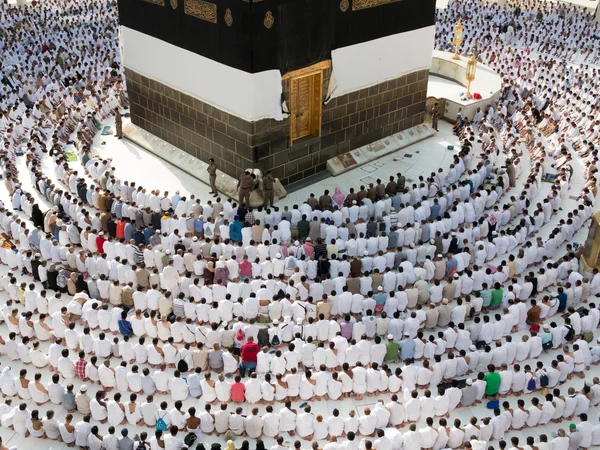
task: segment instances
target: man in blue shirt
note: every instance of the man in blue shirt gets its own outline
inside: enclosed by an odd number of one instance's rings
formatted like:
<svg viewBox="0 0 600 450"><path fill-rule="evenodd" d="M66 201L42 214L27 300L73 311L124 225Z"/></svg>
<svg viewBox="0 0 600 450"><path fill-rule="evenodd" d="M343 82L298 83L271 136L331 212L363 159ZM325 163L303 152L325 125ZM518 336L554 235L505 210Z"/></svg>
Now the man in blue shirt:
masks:
<svg viewBox="0 0 600 450"><path fill-rule="evenodd" d="M203 239L204 235L204 223L203 216L199 216L199 218L194 221L194 232L196 236L200 239Z"/></svg>
<svg viewBox="0 0 600 450"><path fill-rule="evenodd" d="M377 306L376 309L378 311L382 311L384 306L387 299L387 295L383 290L382 286L377 287L377 294L373 295L373 299L375 300Z"/></svg>
<svg viewBox="0 0 600 450"><path fill-rule="evenodd" d="M145 241L145 237L142 229L141 228L134 231L133 238L135 242L135 244L139 246L139 245L144 243Z"/></svg>
<svg viewBox="0 0 600 450"><path fill-rule="evenodd" d="M234 242L240 242L242 239L242 235L241 233L243 226L242 222L240 221L238 215L234 216L234 220L230 225L230 239Z"/></svg>
<svg viewBox="0 0 600 450"><path fill-rule="evenodd" d="M131 335L133 332L132 326L130 321L127 320L127 312L123 311L121 314L121 318L118 322L118 324L119 330L122 335L127 336Z"/></svg>
<svg viewBox="0 0 600 450"><path fill-rule="evenodd" d="M435 219L439 217L440 215L441 206L437 198L434 198L434 202L430 209L431 213L430 214L430 218Z"/></svg>
<svg viewBox="0 0 600 450"><path fill-rule="evenodd" d="M415 348L415 344L414 339L410 338L410 334L406 331L405 338L400 343L400 359L406 363L412 363L414 360Z"/></svg>
<svg viewBox="0 0 600 450"><path fill-rule="evenodd" d="M135 228L134 226L130 221L130 219L126 218L125 218L124 237L127 243L128 242L134 237Z"/></svg>
<svg viewBox="0 0 600 450"><path fill-rule="evenodd" d="M447 259L446 264L445 276L448 277L452 275L453 275L453 271L455 271L457 267L457 263L453 256L449 254Z"/></svg>
<svg viewBox="0 0 600 450"><path fill-rule="evenodd" d="M152 224L148 224L150 225L144 229L144 240L146 245L148 245L150 241L150 239L156 232Z"/></svg>
<svg viewBox="0 0 600 450"><path fill-rule="evenodd" d="M113 211L112 211L117 218L121 219L122 217L122 210L123 204L119 201L117 202L115 202L113 206Z"/></svg>

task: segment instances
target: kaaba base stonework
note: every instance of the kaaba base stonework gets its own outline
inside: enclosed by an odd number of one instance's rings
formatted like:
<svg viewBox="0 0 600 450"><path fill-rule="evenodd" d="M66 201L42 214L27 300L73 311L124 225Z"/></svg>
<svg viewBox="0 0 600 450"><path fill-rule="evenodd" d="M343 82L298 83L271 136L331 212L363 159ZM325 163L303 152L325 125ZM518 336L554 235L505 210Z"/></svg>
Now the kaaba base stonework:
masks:
<svg viewBox="0 0 600 450"><path fill-rule="evenodd" d="M237 178L243 170L248 168L271 169L284 185L325 170L327 160L336 156L411 127L422 123L424 119L428 74L428 70L422 70L357 91L334 98L322 106L320 136L308 136L290 143L290 118L280 121L266 119L250 122L220 110L193 97L126 68L127 87L131 104L131 119L133 123L203 161L214 158L218 168L227 174ZM323 72L323 93L327 92L331 68ZM290 79L283 81L284 98L289 98Z"/></svg>

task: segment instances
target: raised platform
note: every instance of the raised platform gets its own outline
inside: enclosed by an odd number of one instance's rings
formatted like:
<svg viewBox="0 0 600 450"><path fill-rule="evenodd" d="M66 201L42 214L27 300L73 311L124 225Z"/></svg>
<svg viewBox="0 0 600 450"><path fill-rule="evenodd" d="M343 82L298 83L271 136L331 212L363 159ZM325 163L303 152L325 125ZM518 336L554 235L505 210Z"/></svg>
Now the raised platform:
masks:
<svg viewBox="0 0 600 450"><path fill-rule="evenodd" d="M435 135L437 133L427 124L421 124L361 147L328 160L327 163L327 169L331 174L335 176L373 161L383 156Z"/></svg>
<svg viewBox="0 0 600 450"><path fill-rule="evenodd" d="M208 164L146 131L128 121L124 121L123 126L123 136L141 147L208 185L209 185ZM238 199L237 184L237 180L218 169L216 183L217 189L226 196L231 198ZM261 190L257 189L251 193L250 200L250 206L255 207L263 205L263 196ZM287 192L281 183L276 179L274 190L276 201L286 196Z"/></svg>
<svg viewBox="0 0 600 450"><path fill-rule="evenodd" d="M467 57L461 56L460 60L452 59L453 53L433 51L432 65L430 73L431 78L428 84L427 98L433 97L439 99L445 99L445 108L442 112L442 116L449 120L455 120L459 109L462 109L462 115L472 119L478 107L484 109L500 97L502 86L502 78L488 66L478 63L476 70L475 79L471 85L471 92L480 94L482 99L467 99L459 94L466 92L466 79Z"/></svg>

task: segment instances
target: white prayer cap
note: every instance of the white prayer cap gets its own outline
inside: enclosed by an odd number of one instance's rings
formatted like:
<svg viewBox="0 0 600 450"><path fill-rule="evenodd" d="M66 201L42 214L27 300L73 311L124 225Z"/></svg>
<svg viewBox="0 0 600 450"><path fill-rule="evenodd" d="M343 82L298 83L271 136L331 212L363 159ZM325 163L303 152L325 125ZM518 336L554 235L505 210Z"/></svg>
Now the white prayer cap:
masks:
<svg viewBox="0 0 600 450"><path fill-rule="evenodd" d="M435 244L435 242L432 238L432 240L430 240L430 244L433 244L431 245Z"/></svg>
<svg viewBox="0 0 600 450"><path fill-rule="evenodd" d="M300 244L300 242L296 240L294 243L295 246L299 246Z"/></svg>
<svg viewBox="0 0 600 450"><path fill-rule="evenodd" d="M470 345L469 350L472 351L476 351L476 346L474 345Z"/></svg>
<svg viewBox="0 0 600 450"><path fill-rule="evenodd" d="M352 202L353 206L355 204L357 204L357 202L358 201L354 200Z"/></svg>
<svg viewBox="0 0 600 450"><path fill-rule="evenodd" d="M220 216L224 216L224 213L222 212L219 213Z"/></svg>
<svg viewBox="0 0 600 450"><path fill-rule="evenodd" d="M368 251L365 250L363 253L364 256L368 256L369 255Z"/></svg>
<svg viewBox="0 0 600 450"><path fill-rule="evenodd" d="M409 332L405 332L404 335L406 336L410 336L410 333Z"/></svg>
<svg viewBox="0 0 600 450"><path fill-rule="evenodd" d="M88 388L89 387L85 384L83 384L82 386L81 384L80 391L82 392L86 392Z"/></svg>
<svg viewBox="0 0 600 450"><path fill-rule="evenodd" d="M447 304L449 303L449 300L445 298L442 300L442 303L446 305Z"/></svg>
<svg viewBox="0 0 600 450"><path fill-rule="evenodd" d="M198 237L196 236L195 235L192 239L193 243L194 242L198 241Z"/></svg>
<svg viewBox="0 0 600 450"><path fill-rule="evenodd" d="M455 273L453 277L454 279L458 279L459 277L459 275Z"/></svg>
<svg viewBox="0 0 600 450"><path fill-rule="evenodd" d="M153 211L156 213L160 213L160 208L158 208Z"/></svg>
<svg viewBox="0 0 600 450"><path fill-rule="evenodd" d="M383 290L382 286L380 286L376 289L381 292L382 290L383 292Z"/></svg>
<svg viewBox="0 0 600 450"><path fill-rule="evenodd" d="M298 325L302 325L303 321L303 319L302 318L298 318L297 317L296 322Z"/></svg>
<svg viewBox="0 0 600 450"><path fill-rule="evenodd" d="M437 254L436 257L441 258L444 256L441 254Z"/></svg>
<svg viewBox="0 0 600 450"><path fill-rule="evenodd" d="M467 385L471 386L473 383L472 379L467 379L466 382Z"/></svg>
<svg viewBox="0 0 600 450"><path fill-rule="evenodd" d="M181 192L178 190L174 193L178 194Z"/></svg>
<svg viewBox="0 0 600 450"><path fill-rule="evenodd" d="M415 248L415 246L414 242L411 242L409 245L409 246L411 249Z"/></svg>
<svg viewBox="0 0 600 450"><path fill-rule="evenodd" d="M393 340L394 337L393 334L388 334L387 338L390 340Z"/></svg>
<svg viewBox="0 0 600 450"><path fill-rule="evenodd" d="M273 325L277 325L279 324L279 320L278 319L274 319L276 320L273 320Z"/></svg>
<svg viewBox="0 0 600 450"><path fill-rule="evenodd" d="M278 253L274 256L278 259L280 259L282 257L281 253Z"/></svg>
<svg viewBox="0 0 600 450"><path fill-rule="evenodd" d="M168 255L171 254L171 250L169 249L168 249L164 252Z"/></svg>
<svg viewBox="0 0 600 450"><path fill-rule="evenodd" d="M451 235L452 236L456 236L456 232L452 232Z"/></svg>
<svg viewBox="0 0 600 450"><path fill-rule="evenodd" d="M291 317L289 316L285 316L284 318L284 322L286 323L290 323L291 321Z"/></svg>

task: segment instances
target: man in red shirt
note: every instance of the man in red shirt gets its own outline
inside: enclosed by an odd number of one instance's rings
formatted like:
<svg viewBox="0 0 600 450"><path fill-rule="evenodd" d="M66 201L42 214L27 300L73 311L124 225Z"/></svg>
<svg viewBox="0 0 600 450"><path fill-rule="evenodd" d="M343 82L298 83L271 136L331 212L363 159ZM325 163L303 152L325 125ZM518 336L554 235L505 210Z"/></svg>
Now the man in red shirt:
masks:
<svg viewBox="0 0 600 450"><path fill-rule="evenodd" d="M77 377L83 380L87 379L86 374L86 367L88 363L85 359L85 354L82 350L80 353L79 351L79 360L75 362L75 368Z"/></svg>
<svg viewBox="0 0 600 450"><path fill-rule="evenodd" d="M259 346L254 341L253 337L249 335L247 342L242 345L240 350L241 354L240 374L245 377L245 372L248 371L251 373L255 371L257 363L257 355L260 350Z"/></svg>

